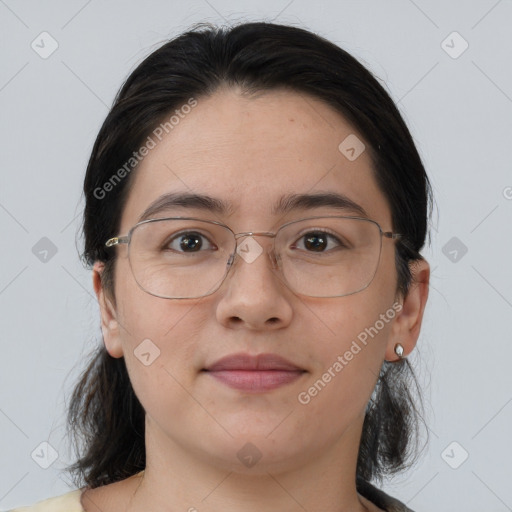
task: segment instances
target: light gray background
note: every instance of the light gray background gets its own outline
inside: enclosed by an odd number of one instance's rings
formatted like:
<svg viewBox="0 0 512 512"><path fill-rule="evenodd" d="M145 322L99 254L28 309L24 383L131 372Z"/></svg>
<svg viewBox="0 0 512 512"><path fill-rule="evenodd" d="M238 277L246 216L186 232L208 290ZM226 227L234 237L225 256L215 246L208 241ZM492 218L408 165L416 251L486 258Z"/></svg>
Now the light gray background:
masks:
<svg viewBox="0 0 512 512"><path fill-rule="evenodd" d="M384 81L410 127L433 184L437 204L432 231L432 245L423 252L433 268L429 303L418 348L412 356L424 387L431 441L425 455L413 470L385 484L384 489L418 511L504 512L512 509L511 460L512 381L511 360L512 277L511 262L512 175L510 158L512 123L512 2L508 0L451 1L403 0L386 1L220 0L130 2L83 0L45 2L0 0L0 95L2 152L0 198L1 252L0 295L1 322L0 417L0 509L7 509L69 491L67 476L60 472L71 457L63 438L65 404L84 355L100 341L99 314L92 288L90 272L82 267L78 257L82 182L92 143L120 85L139 62L164 41L199 21L271 20L310 28L348 50ZM41 58L30 46L46 30L60 45L48 59ZM43 469L30 457L35 448L41 464L47 456L39 443L50 442L59 457L48 469ZM58 248L45 264L32 251L45 236ZM453 262L453 236L468 249ZM451 35L456 30L470 47L455 59L464 42ZM465 451L470 456L461 464Z"/></svg>

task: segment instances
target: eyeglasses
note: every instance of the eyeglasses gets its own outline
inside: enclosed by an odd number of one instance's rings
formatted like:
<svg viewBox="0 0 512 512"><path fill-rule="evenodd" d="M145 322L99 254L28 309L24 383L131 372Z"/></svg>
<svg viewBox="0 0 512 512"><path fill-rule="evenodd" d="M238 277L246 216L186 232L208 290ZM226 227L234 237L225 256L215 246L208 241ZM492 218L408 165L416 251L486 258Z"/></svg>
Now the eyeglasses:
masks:
<svg viewBox="0 0 512 512"><path fill-rule="evenodd" d="M227 226L217 221L183 217L166 218L145 220L132 227L127 235L110 238L105 245L111 247L120 244L128 244L128 259L135 279L140 288L150 294L161 298L174 299L198 298L210 295L219 289L233 265L237 254L247 263L253 263L265 251L253 236L265 236L273 238L272 250L267 251L274 271L280 272L284 284L292 291L298 294L319 298L340 297L356 293L368 287L376 274L380 258L383 237L390 239L400 239L403 235L391 232L383 232L378 222L365 218L341 216L320 216L291 221L283 225L275 232L251 232L235 233Z"/></svg>

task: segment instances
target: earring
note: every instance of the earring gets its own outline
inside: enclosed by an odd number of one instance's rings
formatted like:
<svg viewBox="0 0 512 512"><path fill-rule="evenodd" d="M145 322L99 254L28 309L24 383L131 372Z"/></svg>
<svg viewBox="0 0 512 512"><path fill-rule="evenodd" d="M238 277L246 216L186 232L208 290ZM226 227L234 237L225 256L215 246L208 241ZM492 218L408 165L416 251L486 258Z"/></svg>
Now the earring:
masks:
<svg viewBox="0 0 512 512"><path fill-rule="evenodd" d="M403 352L404 354L404 351L403 346L399 343L397 343L394 348L394 352L396 353L400 360L404 359Z"/></svg>

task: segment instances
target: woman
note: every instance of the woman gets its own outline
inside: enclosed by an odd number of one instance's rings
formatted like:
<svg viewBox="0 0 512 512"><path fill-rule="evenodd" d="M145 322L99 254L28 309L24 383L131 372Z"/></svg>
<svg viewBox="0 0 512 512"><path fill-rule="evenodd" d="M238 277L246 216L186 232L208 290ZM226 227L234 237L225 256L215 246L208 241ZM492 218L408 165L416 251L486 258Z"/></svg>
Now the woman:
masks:
<svg viewBox="0 0 512 512"><path fill-rule="evenodd" d="M78 448L78 462L71 468L79 489L23 510L107 512L160 510L177 511L406 511L410 509L369 482L404 469L416 454L418 415L413 399L414 375L407 359L417 343L428 293L429 265L419 253L425 242L431 194L428 178L409 132L390 97L371 74L343 49L303 29L266 23L247 23L225 30L202 24L163 45L139 65L122 87L97 137L85 176L84 259L93 268L93 284L100 305L103 341L73 394L68 420Z"/></svg>

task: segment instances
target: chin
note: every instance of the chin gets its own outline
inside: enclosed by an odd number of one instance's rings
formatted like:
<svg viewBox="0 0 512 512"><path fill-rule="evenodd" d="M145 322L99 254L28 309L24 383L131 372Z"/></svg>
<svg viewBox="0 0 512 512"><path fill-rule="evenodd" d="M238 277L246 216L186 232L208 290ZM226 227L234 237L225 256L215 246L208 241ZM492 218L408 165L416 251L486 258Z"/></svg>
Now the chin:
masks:
<svg viewBox="0 0 512 512"><path fill-rule="evenodd" d="M223 437L222 441L210 439L207 446L200 451L200 456L208 463L222 468L227 471L245 475L259 475L268 477L268 473L279 473L294 470L313 456L314 446L307 450L303 439L301 443L296 442L297 436L284 430L277 436L268 435L271 429L267 429L264 433L248 429L242 434L232 432L233 437L229 438Z"/></svg>

